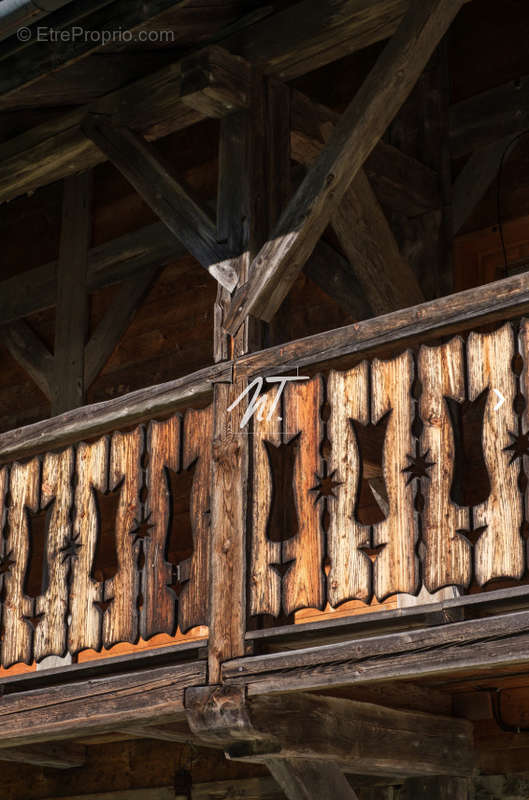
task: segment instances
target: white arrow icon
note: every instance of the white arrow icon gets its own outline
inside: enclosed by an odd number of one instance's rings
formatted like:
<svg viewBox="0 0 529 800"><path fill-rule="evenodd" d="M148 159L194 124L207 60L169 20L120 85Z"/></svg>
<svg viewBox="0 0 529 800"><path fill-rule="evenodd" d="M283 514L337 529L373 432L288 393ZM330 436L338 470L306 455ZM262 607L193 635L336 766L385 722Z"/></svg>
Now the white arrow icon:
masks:
<svg viewBox="0 0 529 800"><path fill-rule="evenodd" d="M492 390L495 392L499 399L499 400L495 406L494 407L495 412L497 410L502 406L505 401L505 397L496 389Z"/></svg>

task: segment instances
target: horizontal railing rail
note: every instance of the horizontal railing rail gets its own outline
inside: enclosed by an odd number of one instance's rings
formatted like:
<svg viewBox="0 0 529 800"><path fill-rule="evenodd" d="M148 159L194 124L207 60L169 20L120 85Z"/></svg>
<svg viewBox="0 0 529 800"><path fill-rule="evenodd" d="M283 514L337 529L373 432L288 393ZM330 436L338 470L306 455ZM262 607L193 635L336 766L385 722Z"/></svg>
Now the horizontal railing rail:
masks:
<svg viewBox="0 0 529 800"><path fill-rule="evenodd" d="M209 625L212 586L211 501L213 464L225 452L215 446L219 436L248 444L247 576L247 631L259 626L264 614L288 623L297 610L336 608L352 599L367 604L394 596L453 587L460 593L528 582L529 322L519 317L529 309L527 277L518 275L496 283L225 362L168 383L76 411L0 436L0 599L1 627L0 662L3 667L139 641ZM250 409L242 427L233 429L229 409L224 420L216 419L212 383L248 383L261 378L240 401ZM296 380L266 383L274 375Z"/></svg>

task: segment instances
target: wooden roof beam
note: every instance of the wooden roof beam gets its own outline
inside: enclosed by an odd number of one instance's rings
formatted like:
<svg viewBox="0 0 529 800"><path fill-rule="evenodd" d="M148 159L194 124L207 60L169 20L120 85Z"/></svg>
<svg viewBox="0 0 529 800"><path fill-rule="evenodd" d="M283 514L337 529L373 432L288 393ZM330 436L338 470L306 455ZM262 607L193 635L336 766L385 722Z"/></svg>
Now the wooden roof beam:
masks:
<svg viewBox="0 0 529 800"><path fill-rule="evenodd" d="M11 355L30 376L48 399L52 399L54 375L54 357L40 338L24 320L16 320L2 329L2 343Z"/></svg>
<svg viewBox="0 0 529 800"><path fill-rule="evenodd" d="M463 4L463 0L425 0L413 2L411 8L337 125L324 149L282 215L270 238L256 257L249 281L235 293L225 324L226 330L233 335L250 313L269 321L283 300L336 210L347 189L377 142L410 92L435 48Z"/></svg>
<svg viewBox="0 0 529 800"><path fill-rule="evenodd" d="M75 173L86 170L106 160L105 154L81 131L81 124L89 114L105 114L113 123L140 132L150 140L160 138L174 131L183 129L209 116L217 117L230 114L248 104L249 76L243 60L217 47L210 47L195 56L170 65L75 111L64 114L32 129L0 145L0 203Z"/></svg>
<svg viewBox="0 0 529 800"><path fill-rule="evenodd" d="M439 208L441 204L439 185L439 177L434 170L392 145L380 140L366 160L364 168L378 199L384 207L411 217ZM325 106L315 102L297 90L291 90L291 155L293 160L306 166L312 164L320 154L332 131L340 119L340 115Z"/></svg>
<svg viewBox="0 0 529 800"><path fill-rule="evenodd" d="M289 800L320 800L325 797L333 798L333 800L358 800L358 797L340 769L333 764L324 764L305 759L271 759L266 762L269 770Z"/></svg>
<svg viewBox="0 0 529 800"><path fill-rule="evenodd" d="M88 116L82 125L83 132L89 136L105 155L122 173L150 207L155 211L167 227L202 265L219 283L230 291L234 289L238 280L236 260L232 258L226 247L217 241L215 226L208 216L187 193L171 174L151 145L144 139L128 129L114 126L103 116Z"/></svg>
<svg viewBox="0 0 529 800"><path fill-rule="evenodd" d="M339 770L351 774L383 776L445 775L462 776L472 775L474 759L471 722L457 718L392 708L349 699L311 694L275 694L247 697L243 686L210 686L187 689L185 700L187 718L191 729L203 744L214 747L223 746L229 759L272 765L273 775L275 760L305 759L326 769L334 767L328 774L339 793L336 797L353 799L354 795L347 794L344 782L338 778ZM287 765L286 771L277 770L286 794L294 800L317 798L316 794L288 794L288 785L303 786ZM285 654L276 654L275 659L285 658Z"/></svg>

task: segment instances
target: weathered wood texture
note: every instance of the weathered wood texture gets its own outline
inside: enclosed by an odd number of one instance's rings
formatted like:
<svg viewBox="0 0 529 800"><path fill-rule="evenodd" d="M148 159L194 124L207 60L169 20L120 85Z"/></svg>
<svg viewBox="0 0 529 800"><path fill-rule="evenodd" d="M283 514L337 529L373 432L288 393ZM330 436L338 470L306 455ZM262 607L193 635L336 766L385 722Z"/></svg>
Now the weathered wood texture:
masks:
<svg viewBox="0 0 529 800"><path fill-rule="evenodd" d="M228 332L235 333L250 312L269 321L286 295L297 275L310 255L349 186L402 103L408 95L430 56L462 4L462 0L432 0L426 3L413 4L394 37L390 41L333 132L326 147L309 170L302 184L286 208L272 234L255 259L255 267L247 283L235 293L225 325Z"/></svg>
<svg viewBox="0 0 529 800"><path fill-rule="evenodd" d="M244 80L244 62L215 46L200 54L201 62L197 71L196 56L189 63L187 59L170 65L123 88L110 93L79 109L62 114L58 117L14 138L0 148L0 174L2 178L1 200L6 200L83 170L87 170L106 160L106 155L81 131L81 124L88 114L106 114L112 122L139 132L152 140L189 126L204 118L205 114L195 108L198 95L213 95L211 103L206 103L207 115L230 114L235 109L245 107L247 102L247 87L241 85L241 74ZM237 70L227 68L226 60L237 65ZM38 164L38 169L28 168L28 164Z"/></svg>
<svg viewBox="0 0 529 800"><path fill-rule="evenodd" d="M346 372L330 372L317 396L313 393L320 376L305 384L289 383L278 411L289 434L281 432L276 420L265 419L274 397L267 396L254 425L252 485L253 531L250 552L251 569L249 583L251 613L279 615L281 607L287 614L300 608L320 607L328 602L334 607L347 600L381 600L395 594L417 595L423 585L431 592L450 585L465 591L473 581L478 588L499 577L520 580L526 567L523 545L527 524L524 510L525 474L519 474L519 461L527 458L526 426L521 417L527 390L527 371L516 365L528 356L527 323L523 321L517 358L514 327L508 323L494 333L470 333L465 344L460 337L437 346L422 346L417 354L407 351L393 359L365 361ZM369 486L383 516L365 518L362 503ZM324 552L329 563L324 599L320 592Z"/></svg>
<svg viewBox="0 0 529 800"><path fill-rule="evenodd" d="M332 797L336 800L358 800L358 797L339 768L332 764L324 764L306 759L275 759L271 758L266 761L269 770L290 800L317 800L325 796Z"/></svg>
<svg viewBox="0 0 529 800"><path fill-rule="evenodd" d="M422 490L424 498L423 539L426 549L423 565L424 584L428 591L433 592L448 584L463 587L469 584L472 571L470 542L457 534L457 530L469 529L469 509L457 505L451 498L455 453L454 435L450 422L447 397L461 404L465 399L465 379L462 339L455 338L442 347L421 347L418 360L419 378L422 385L420 401L420 416L424 425L420 446L428 461L432 464L422 482Z"/></svg>
<svg viewBox="0 0 529 800"><path fill-rule="evenodd" d="M206 680L205 662L194 661L181 664L132 671L127 674L109 675L97 679L79 680L74 682L31 691L4 695L0 713L3 731L2 746L9 747L78 737L81 725L85 734L116 730L128 723L162 724L180 719L183 715L183 697L185 687L204 684Z"/></svg>
<svg viewBox="0 0 529 800"><path fill-rule="evenodd" d="M482 443L485 461L490 481L490 493L486 500L476 506L473 511L474 529L485 528L476 544L475 568L477 581L481 586L496 577L521 578L524 572L526 559L521 533L521 525L523 520L522 497L517 484L517 475L510 456L516 454L508 451L513 439L509 432L517 432L517 417L514 407L516 391L516 379L512 369L512 363L515 353L513 328L508 324L492 334L470 333L467 349L469 384L469 401L473 401L484 391L488 391L484 419ZM505 398L500 404L495 390Z"/></svg>
<svg viewBox="0 0 529 800"><path fill-rule="evenodd" d="M260 733L273 737L280 745L278 759L313 759L325 769L332 765L349 773L383 775L471 775L473 767L472 725L466 720L389 708L370 703L340 698L298 694L250 698L248 702L248 714L252 727ZM243 742L240 748L241 757L267 763L273 755L245 754ZM238 749L236 745L228 751L236 757ZM267 753L264 745L260 751Z"/></svg>
<svg viewBox="0 0 529 800"><path fill-rule="evenodd" d="M3 534L0 562L3 637L1 652L3 666L92 649L109 648L120 642L136 643L140 635L147 639L157 633L175 634L178 624L183 631L208 623L209 545L209 492L212 438L212 406L159 422L137 428L34 459L24 464L16 463L0 472L0 521Z"/></svg>
<svg viewBox="0 0 529 800"><path fill-rule="evenodd" d="M236 286L238 278L234 264L226 248L217 242L215 227L207 215L172 176L168 167L162 164L153 146L140 136L130 130L112 126L103 115L88 116L83 123L83 130L124 175L170 230L219 283L231 291Z"/></svg>
<svg viewBox="0 0 529 800"><path fill-rule="evenodd" d="M362 475L362 461L352 420L366 427L370 420L369 395L369 364L365 361L348 372L331 372L327 385L327 398L330 408L330 416L328 426L328 437L330 444L329 471L338 485L334 492L335 497L330 504L330 523L327 535L328 551L331 564L328 579L328 602L334 607L347 600L357 598L367 602L371 595L372 587L370 559L359 549L370 546L370 528L359 523L355 516L359 486ZM351 488L348 492L340 491L342 484Z"/></svg>

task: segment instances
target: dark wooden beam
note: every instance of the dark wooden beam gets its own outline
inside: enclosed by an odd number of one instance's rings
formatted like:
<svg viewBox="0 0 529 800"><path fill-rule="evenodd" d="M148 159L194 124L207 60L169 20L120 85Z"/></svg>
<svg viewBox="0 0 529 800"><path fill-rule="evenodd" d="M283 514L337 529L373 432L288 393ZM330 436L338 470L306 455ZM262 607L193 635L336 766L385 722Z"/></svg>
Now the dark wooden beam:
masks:
<svg viewBox="0 0 529 800"><path fill-rule="evenodd" d="M440 675L445 680L458 673L529 664L529 615L526 610L512 613L438 626L363 638L352 642L308 648L304 650L267 655L264 659L255 658L237 659L223 666L223 676L226 683L247 686L248 696L266 693L322 688L328 688L332 685L358 685L375 681L432 678Z"/></svg>
<svg viewBox="0 0 529 800"><path fill-rule="evenodd" d="M101 41L96 40L91 36L78 35L64 41L41 38L17 47L10 41L0 44L0 54L5 65L0 82L0 95L7 96L28 86L40 78L59 70L101 48ZM171 8L181 5L181 0L148 0L138 6L124 0L113 3L103 0L90 4L78 0L56 12L40 23L44 29L53 28L73 32L74 26L80 26L87 31L107 32L110 36L116 30L133 30ZM33 32L35 37L37 31L34 27Z"/></svg>
<svg viewBox="0 0 529 800"><path fill-rule="evenodd" d="M486 91L454 104L450 109L450 147L451 155L456 158L493 143L508 136L512 136L529 128L529 76L524 76L511 82Z"/></svg>
<svg viewBox="0 0 529 800"><path fill-rule="evenodd" d="M87 262L87 290L91 292L120 282L141 274L150 268L157 266L161 267L186 255L186 250L163 223L154 223L90 249ZM0 283L0 324L8 323L31 314L55 306L57 299L57 283L56 279L58 264L56 261L21 273Z"/></svg>
<svg viewBox="0 0 529 800"><path fill-rule="evenodd" d="M184 691L186 687L203 684L206 679L206 662L186 662L163 667L156 667L103 677L97 680L83 679L54 686L16 693L4 694L0 706L0 722L2 729L1 748L19 747L28 744L61 740L78 736L81 727L84 735L119 729L129 723L162 725L182 718Z"/></svg>
<svg viewBox="0 0 529 800"><path fill-rule="evenodd" d="M435 171L408 154L381 139L366 160L364 168L378 199L384 208L413 217L439 207L441 202L439 190L439 178ZM318 156L333 129L340 119L340 115L324 106L313 101L297 90L293 90L291 106L291 155L294 160L306 166L310 165Z"/></svg>
<svg viewBox="0 0 529 800"><path fill-rule="evenodd" d="M209 647L209 679L213 684L219 681L222 662L245 649L246 613L246 556L247 488L249 457L249 438L239 428L246 405L240 402L231 412L227 411L247 386L244 379L214 386L214 431L211 497L211 568ZM271 140L265 134L267 118L265 84L260 76L254 75L249 110L225 119L221 122L219 153L219 176L217 206L217 229L219 238L226 241L231 249L238 254L238 273L241 281L247 280L252 259L268 233L268 207L269 195L265 174L266 142ZM249 317L234 338L227 338L224 329L224 315L230 299L226 292L219 292L215 308L214 351L216 360L236 357L262 346L262 327Z"/></svg>
<svg viewBox="0 0 529 800"><path fill-rule="evenodd" d="M225 686L191 689L186 694L186 709L189 725L199 740L211 746L223 745L230 759L269 764L270 759L303 759L323 765L332 765L347 773L378 776L471 775L473 770L472 724L466 720L387 707L343 698L300 693L278 694L280 688L266 696L247 696L242 686ZM271 655L254 659L261 662L270 659ZM284 658L289 654L275 654L274 659ZM358 640L348 646L359 646Z"/></svg>
<svg viewBox="0 0 529 800"><path fill-rule="evenodd" d="M360 170L355 178L344 194L340 205L332 217L332 227L345 254L351 265L374 314L383 314L405 307L423 302L424 297L414 274L408 262L402 257L389 224L364 171Z"/></svg>
<svg viewBox="0 0 529 800"><path fill-rule="evenodd" d="M111 307L107 311L92 334L85 348L84 359L84 372L85 384L87 388L92 384L110 357L122 338L152 285L159 272L159 267L155 266L145 269L140 273L125 281L120 288Z"/></svg>
<svg viewBox="0 0 529 800"><path fill-rule="evenodd" d="M348 0L323 0L316 4L309 0L303 0L244 31L244 36L236 36L227 41L227 45L265 71L283 80L289 80L391 36L397 28L409 6L408 0L383 0L352 2Z"/></svg>
<svg viewBox="0 0 529 800"><path fill-rule="evenodd" d="M2 329L2 343L14 358L31 377L47 398L51 401L54 376L54 361L53 356L40 338L27 323L19 319Z"/></svg>
<svg viewBox="0 0 529 800"><path fill-rule="evenodd" d="M207 80L197 79L196 58L182 60L102 97L93 103L54 118L0 145L0 201L5 201L67 176L92 167L106 160L105 154L81 131L81 123L90 114L109 116L109 121L142 133L150 140L160 138L174 131L185 128L204 118L204 114L195 110L199 95L210 98L206 106L211 114L229 114L247 104L248 92L240 83L245 74L245 62L221 49L212 46L203 57L197 74L202 78L205 74ZM236 67L228 69L226 65L227 60ZM232 80L230 86L224 85L227 80Z"/></svg>
<svg viewBox="0 0 529 800"><path fill-rule="evenodd" d="M85 746L68 743L55 744L48 743L44 746L34 746L15 748L0 749L0 762L7 762L27 764L54 769L70 769L83 766L85 762Z"/></svg>
<svg viewBox="0 0 529 800"><path fill-rule="evenodd" d="M57 414L82 405L85 398L84 352L88 323L88 295L86 283L87 258L92 232L92 193L93 175L91 171L67 179L64 184L63 209L60 248L57 277L57 304L55 328L54 368L52 414Z"/></svg>
<svg viewBox="0 0 529 800"><path fill-rule="evenodd" d="M316 246L314 251L308 260L304 268L304 273L345 311L352 316L354 320L360 320L372 316L372 311L364 293L363 289L348 260L343 257L340 253L322 239Z"/></svg>
<svg viewBox="0 0 529 800"><path fill-rule="evenodd" d="M182 243L208 272L223 286L232 292L238 281L236 265L227 248L217 241L215 226L208 216L187 193L171 174L169 168L161 162L160 158L152 146L140 136L127 129L115 127L103 115L88 116L82 125L83 130L122 173L168 228Z"/></svg>
<svg viewBox="0 0 529 800"><path fill-rule="evenodd" d="M358 797L339 768L335 765L301 759L271 759L266 760L267 767L289 800L320 800L326 796L335 800L358 800Z"/></svg>
<svg viewBox="0 0 529 800"><path fill-rule="evenodd" d="M453 188L452 233L456 236L498 175L502 157L507 150L514 137L511 134L477 150L471 155L455 181Z"/></svg>
<svg viewBox="0 0 529 800"><path fill-rule="evenodd" d="M271 237L256 257L256 263L249 281L235 293L225 328L231 333L236 332L248 314L252 313L267 321L272 318L337 208L345 192L413 86L433 51L462 5L463 0L430 0L414 4L375 65L333 132L329 141L284 212Z"/></svg>

